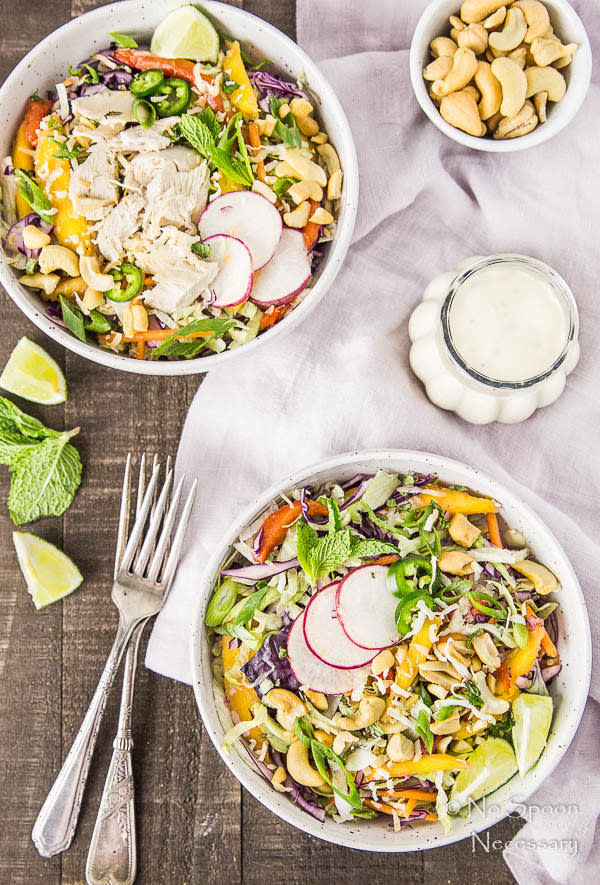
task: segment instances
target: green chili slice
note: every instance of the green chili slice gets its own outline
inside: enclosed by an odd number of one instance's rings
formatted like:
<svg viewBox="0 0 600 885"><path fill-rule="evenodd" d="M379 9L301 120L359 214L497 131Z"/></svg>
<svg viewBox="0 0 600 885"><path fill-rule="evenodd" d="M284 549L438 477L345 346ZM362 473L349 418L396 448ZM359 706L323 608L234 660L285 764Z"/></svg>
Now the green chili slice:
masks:
<svg viewBox="0 0 600 885"><path fill-rule="evenodd" d="M136 98L133 103L132 108L133 113L137 122L145 128L149 128L155 122L157 113L156 108L153 104L142 98Z"/></svg>
<svg viewBox="0 0 600 885"><path fill-rule="evenodd" d="M156 94L159 90L165 79L162 71L155 69L151 69L145 71L139 72L134 78L130 84L129 89L135 96L144 98Z"/></svg>
<svg viewBox="0 0 600 885"><path fill-rule="evenodd" d="M105 293L107 298L115 302L126 302L130 301L134 298L142 291L144 281L142 271L136 266L128 263L124 263L109 271L119 285L111 289Z"/></svg>
<svg viewBox="0 0 600 885"><path fill-rule="evenodd" d="M181 115L187 110L191 100L191 88L189 83L185 80L177 78L168 78L163 81L160 89L160 93L163 97L160 101L156 103L156 112L160 118Z"/></svg>

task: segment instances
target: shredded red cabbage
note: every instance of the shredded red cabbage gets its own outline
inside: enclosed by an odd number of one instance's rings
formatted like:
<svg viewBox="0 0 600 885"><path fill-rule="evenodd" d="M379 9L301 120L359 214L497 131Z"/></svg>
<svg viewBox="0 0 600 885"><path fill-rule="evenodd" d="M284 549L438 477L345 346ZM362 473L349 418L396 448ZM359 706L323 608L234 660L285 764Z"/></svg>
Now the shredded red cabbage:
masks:
<svg viewBox="0 0 600 885"><path fill-rule="evenodd" d="M285 96L295 96L309 100L306 92L302 90L294 83L286 81L281 78L261 70L261 71L250 72L249 76L253 85L260 95L259 104L265 112L269 113L269 96L273 95L279 98Z"/></svg>
<svg viewBox="0 0 600 885"><path fill-rule="evenodd" d="M251 684L255 686L255 690L261 698L260 683L264 679L269 678L280 687L296 692L301 686L292 671L287 654L287 641L292 622L289 618L287 623L278 634L269 636L261 647L256 653L241 669Z"/></svg>

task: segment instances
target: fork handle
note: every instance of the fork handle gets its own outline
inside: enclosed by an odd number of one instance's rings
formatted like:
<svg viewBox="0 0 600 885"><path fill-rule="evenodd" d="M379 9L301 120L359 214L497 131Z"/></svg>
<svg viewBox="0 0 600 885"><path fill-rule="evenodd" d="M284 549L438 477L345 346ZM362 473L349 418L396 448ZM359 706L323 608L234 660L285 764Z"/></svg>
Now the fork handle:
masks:
<svg viewBox="0 0 600 885"><path fill-rule="evenodd" d="M135 629L129 642L125 662L119 720L116 736L113 742L113 752L91 841L86 866L86 880L89 885L133 885L136 873L136 842L132 759L133 741L131 735L132 705L139 645L146 620L143 620Z"/></svg>
<svg viewBox="0 0 600 885"><path fill-rule="evenodd" d="M108 695L125 648L137 621L126 621L120 619L115 639L96 689L79 731L56 779L39 813L32 830L32 839L41 856L50 857L67 849L71 843L77 825L83 794L96 741Z"/></svg>

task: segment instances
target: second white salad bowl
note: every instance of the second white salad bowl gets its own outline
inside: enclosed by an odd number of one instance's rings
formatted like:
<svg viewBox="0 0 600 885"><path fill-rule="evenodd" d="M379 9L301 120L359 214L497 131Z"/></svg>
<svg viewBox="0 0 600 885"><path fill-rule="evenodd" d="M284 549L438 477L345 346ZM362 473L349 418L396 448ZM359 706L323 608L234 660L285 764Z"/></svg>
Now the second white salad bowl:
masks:
<svg viewBox="0 0 600 885"><path fill-rule="evenodd" d="M27 317L55 341L80 355L111 368L149 375L182 375L203 373L241 356L249 357L264 344L297 327L325 295L339 271L351 241L358 202L358 166L353 139L347 119L334 91L317 66L297 44L273 26L244 10L213 0L206 0L197 6L208 15L218 30L237 39L252 57L269 60L277 72L294 81L301 76L305 76L316 112L338 153L344 176L336 237L327 247L315 274L314 283L301 303L281 321L249 343L235 349L196 359L172 361L137 360L79 340L55 322L46 313L44 303L37 294L19 284L15 273L0 250L0 283ZM183 5L181 0L124 0L97 8L68 22L44 39L27 54L10 75L0 90L0 118L3 122L0 138L0 158L10 154L12 141L23 115L26 99L37 90L42 94L65 78L69 67L109 45L111 32L124 32L148 40L156 27L171 10Z"/></svg>
<svg viewBox="0 0 600 885"><path fill-rule="evenodd" d="M577 578L565 553L550 531L528 506L489 476L476 469L439 455L407 450L385 450L340 455L286 477L266 491L242 513L222 540L200 581L197 593L198 601L192 638L193 686L204 726L224 762L241 783L269 810L300 830L330 842L361 850L385 852L404 852L438 847L462 840L491 826L511 814L518 814L526 800L555 769L574 737L586 703L591 670L591 637L585 602ZM214 699L211 667L212 655L204 622L204 615L215 581L232 545L244 528L260 516L275 498L293 489L330 480L344 481L358 473L375 473L379 468L392 473L435 473L446 483L466 486L481 494L495 499L510 526L522 532L535 556L555 573L560 582L558 618L559 644L563 668L549 688L555 702L555 710L547 745L535 767L524 777L515 776L493 793L478 802L465 817L454 816L452 830L446 834L438 822L396 831L385 822L378 820L339 824L330 819L322 823L292 803L286 795L278 792L260 775L243 749L226 752L222 746L224 734L233 724L228 712L220 712L230 720L221 722Z"/></svg>

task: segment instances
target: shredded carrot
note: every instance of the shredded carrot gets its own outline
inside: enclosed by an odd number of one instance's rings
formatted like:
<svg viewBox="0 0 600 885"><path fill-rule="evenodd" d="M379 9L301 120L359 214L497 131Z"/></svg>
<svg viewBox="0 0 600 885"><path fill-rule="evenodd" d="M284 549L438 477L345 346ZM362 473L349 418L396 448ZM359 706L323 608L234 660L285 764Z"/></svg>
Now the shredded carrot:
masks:
<svg viewBox="0 0 600 885"><path fill-rule="evenodd" d="M271 308L262 315L259 325L260 332L271 327L281 320L287 313L291 306L286 304Z"/></svg>
<svg viewBox="0 0 600 885"><path fill-rule="evenodd" d="M145 351L146 345L144 340L137 341L136 356L137 360L144 360L145 356Z"/></svg>
<svg viewBox="0 0 600 885"><path fill-rule="evenodd" d="M302 230L305 247L308 252L312 251L318 239L321 229L321 225L308 221ZM313 214L320 205L320 202L310 199L310 210L309 219Z"/></svg>
<svg viewBox="0 0 600 885"><path fill-rule="evenodd" d="M396 554L387 554L375 559L367 560L364 565L389 565L396 561L400 559L400 556Z"/></svg>
<svg viewBox="0 0 600 885"><path fill-rule="evenodd" d="M415 789L404 789L406 790L392 791L386 791L381 794L384 799L413 799L418 801L435 802L436 798L436 794L434 792Z"/></svg>
<svg viewBox="0 0 600 885"><path fill-rule="evenodd" d="M151 330L136 332L130 337L123 337L122 341L127 343L145 341L163 340L178 332L174 329L160 329L156 330ZM205 331L199 331L177 336L177 340L182 339L202 337L208 337L213 333Z"/></svg>
<svg viewBox="0 0 600 885"><path fill-rule="evenodd" d="M496 513L488 513L487 518L490 543L499 548L503 548L502 540L499 529L497 517Z"/></svg>
<svg viewBox="0 0 600 885"><path fill-rule="evenodd" d="M257 562L264 563L274 548L282 543L288 529L302 513L302 504L299 500L290 505L285 505L267 516L257 536L261 537L258 551L254 550L254 555ZM328 516L328 509L319 502L311 500L305 503L310 516Z"/></svg>
<svg viewBox="0 0 600 885"><path fill-rule="evenodd" d="M258 129L258 127L255 121L251 121L248 126L249 140L251 145L254 150L253 152L256 158L256 156L261 147L260 135ZM266 177L264 163L262 159L258 159L256 172L259 180L265 183Z"/></svg>
<svg viewBox="0 0 600 885"><path fill-rule="evenodd" d="M544 630L541 641L541 646L548 657L558 657L559 655L558 650L544 627L543 630ZM535 613L532 610L529 605L526 605L526 611L528 616L532 617L536 617Z"/></svg>

